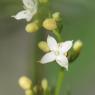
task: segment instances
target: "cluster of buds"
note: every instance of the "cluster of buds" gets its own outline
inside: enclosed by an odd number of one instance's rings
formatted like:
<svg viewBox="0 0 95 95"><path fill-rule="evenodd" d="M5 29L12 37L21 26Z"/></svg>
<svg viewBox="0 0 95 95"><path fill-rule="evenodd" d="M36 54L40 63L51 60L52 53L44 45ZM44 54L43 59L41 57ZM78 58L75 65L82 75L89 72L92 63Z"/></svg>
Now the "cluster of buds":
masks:
<svg viewBox="0 0 95 95"><path fill-rule="evenodd" d="M20 76L19 83L20 87L25 91L25 95L33 95L32 86L32 82L28 77L24 76L22 76L21 78Z"/></svg>
<svg viewBox="0 0 95 95"><path fill-rule="evenodd" d="M45 93L50 93L49 90L48 82L47 79L44 78L41 82L41 84L39 85L33 86L31 79L27 78L29 77L23 76L21 77L20 78L18 82L20 87L25 91L25 95L35 95L36 94L37 95L37 93L41 92L41 94L43 94L48 95Z"/></svg>
<svg viewBox="0 0 95 95"><path fill-rule="evenodd" d="M42 19L46 19L41 21L39 20L41 19L37 17L39 16L40 18L40 15L38 12L41 11L40 7L37 5L43 4L47 4L48 2L48 0L23 0L23 3L25 10L23 10L19 12L15 15L11 16L18 20L24 19L28 22L25 28L26 32L31 32L29 33L34 32L35 32L39 30L41 27L42 26L46 29L51 31L52 30L56 29L57 27L57 23L56 22L60 20L60 13L58 12L53 13L51 17L52 18L46 18L47 19L44 18ZM34 17L35 15L35 19ZM43 15L43 12L42 13ZM40 25L41 24L43 25Z"/></svg>
<svg viewBox="0 0 95 95"><path fill-rule="evenodd" d="M47 18L44 20L42 22L42 26L47 30L52 31L56 29L57 29L57 22L60 21L60 12L57 12L53 13L51 18ZM26 31L31 33L32 32L37 32L40 28L41 25L39 25L41 22L37 21L33 21L35 22L31 22L26 25L25 29Z"/></svg>

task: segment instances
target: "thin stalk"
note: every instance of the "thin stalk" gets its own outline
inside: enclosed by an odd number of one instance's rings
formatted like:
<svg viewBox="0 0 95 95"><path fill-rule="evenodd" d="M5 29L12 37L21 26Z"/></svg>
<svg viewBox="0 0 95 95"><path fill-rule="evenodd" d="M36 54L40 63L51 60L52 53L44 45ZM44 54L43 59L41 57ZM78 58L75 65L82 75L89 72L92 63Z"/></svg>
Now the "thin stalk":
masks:
<svg viewBox="0 0 95 95"><path fill-rule="evenodd" d="M55 90L55 95L60 95L60 92L62 84L64 77L64 70L65 69L61 68L59 74L58 80Z"/></svg>
<svg viewBox="0 0 95 95"><path fill-rule="evenodd" d="M57 28L56 30L53 30L54 35L55 35L59 42L62 41L62 37L59 32Z"/></svg>
<svg viewBox="0 0 95 95"><path fill-rule="evenodd" d="M43 94L46 95L50 95L50 91L48 87L44 92Z"/></svg>
<svg viewBox="0 0 95 95"><path fill-rule="evenodd" d="M64 70L65 69L61 68L59 74L58 80L55 90L55 95L60 95L60 92L62 84L64 77ZM63 40L61 35L58 29L54 30L53 31L53 32L60 43L62 40Z"/></svg>

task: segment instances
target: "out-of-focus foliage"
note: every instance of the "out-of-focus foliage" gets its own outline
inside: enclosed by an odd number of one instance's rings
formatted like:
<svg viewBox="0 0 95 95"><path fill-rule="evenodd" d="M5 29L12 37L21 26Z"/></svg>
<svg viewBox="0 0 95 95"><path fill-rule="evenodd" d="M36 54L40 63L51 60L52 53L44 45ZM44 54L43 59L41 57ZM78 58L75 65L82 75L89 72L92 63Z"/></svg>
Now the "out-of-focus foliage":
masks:
<svg viewBox="0 0 95 95"><path fill-rule="evenodd" d="M0 17L5 17L3 16L7 17L5 16L10 16L10 14L15 14L16 12L16 11L20 10L22 4L21 0L6 0L8 1L4 0L0 0Z"/></svg>

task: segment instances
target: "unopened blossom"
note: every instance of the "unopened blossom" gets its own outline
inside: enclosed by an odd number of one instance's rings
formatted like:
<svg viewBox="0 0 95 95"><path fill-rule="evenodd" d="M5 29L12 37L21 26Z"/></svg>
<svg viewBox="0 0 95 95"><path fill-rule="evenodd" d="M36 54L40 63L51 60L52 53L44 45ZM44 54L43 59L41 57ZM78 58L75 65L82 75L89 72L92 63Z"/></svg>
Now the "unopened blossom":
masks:
<svg viewBox="0 0 95 95"><path fill-rule="evenodd" d="M52 14L53 19L56 21L60 21L60 16L61 18L60 13L61 12L56 12Z"/></svg>
<svg viewBox="0 0 95 95"><path fill-rule="evenodd" d="M46 42L44 41L42 41L38 43L38 47L44 52L49 52L49 48Z"/></svg>
<svg viewBox="0 0 95 95"><path fill-rule="evenodd" d="M73 48L74 50L78 52L80 52L81 48L82 48L83 44L81 40L78 40L74 43Z"/></svg>
<svg viewBox="0 0 95 95"><path fill-rule="evenodd" d="M43 65L44 64L55 61L62 67L64 67L67 71L68 69L68 58L66 57L66 53L71 49L73 41L68 41L57 43L57 42L53 37L49 36L47 38L47 43L50 50L50 52L46 53L42 58L40 61Z"/></svg>
<svg viewBox="0 0 95 95"><path fill-rule="evenodd" d="M47 79L43 79L41 83L41 85L44 91L46 91L48 87L48 83Z"/></svg>
<svg viewBox="0 0 95 95"><path fill-rule="evenodd" d="M19 12L14 16L11 16L18 20L23 19L27 20L25 21L30 21L32 18L37 12L37 0L22 0L23 2L24 8L25 9Z"/></svg>
<svg viewBox="0 0 95 95"><path fill-rule="evenodd" d="M25 28L26 32L30 33L34 32L37 32L39 28L38 24L35 22L30 22L32 23L28 23Z"/></svg>
<svg viewBox="0 0 95 95"><path fill-rule="evenodd" d="M55 20L52 18L48 18L44 20L43 23L43 27L46 29L51 31L52 30L56 29L57 28L57 24Z"/></svg>
<svg viewBox="0 0 95 95"><path fill-rule="evenodd" d="M25 76L21 76L23 77L20 77L19 81L18 81L21 88L25 90L26 90L30 89L32 85L32 81L27 77Z"/></svg>

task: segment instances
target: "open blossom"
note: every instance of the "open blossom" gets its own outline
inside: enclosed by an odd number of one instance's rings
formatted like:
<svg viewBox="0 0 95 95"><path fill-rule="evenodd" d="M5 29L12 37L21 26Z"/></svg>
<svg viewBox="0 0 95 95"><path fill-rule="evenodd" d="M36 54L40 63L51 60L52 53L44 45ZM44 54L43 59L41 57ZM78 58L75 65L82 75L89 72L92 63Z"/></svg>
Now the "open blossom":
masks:
<svg viewBox="0 0 95 95"><path fill-rule="evenodd" d="M54 61L55 61L62 67L64 67L67 71L68 69L68 58L66 57L66 53L69 51L72 46L73 41L68 41L57 43L57 42L53 37L49 36L47 38L47 43L50 50L50 52L46 53L42 58L40 61L43 65L44 64Z"/></svg>
<svg viewBox="0 0 95 95"><path fill-rule="evenodd" d="M11 16L18 20L22 19L26 19L26 21L30 21L35 14L36 14L37 10L37 0L23 0L24 10L23 10L19 12L14 16Z"/></svg>

